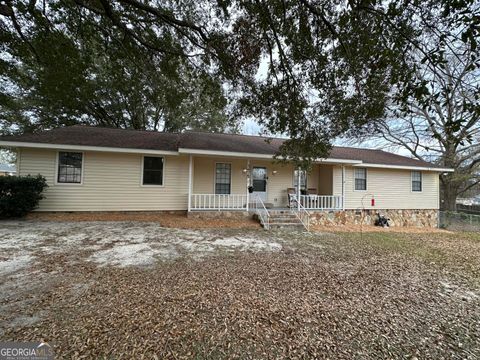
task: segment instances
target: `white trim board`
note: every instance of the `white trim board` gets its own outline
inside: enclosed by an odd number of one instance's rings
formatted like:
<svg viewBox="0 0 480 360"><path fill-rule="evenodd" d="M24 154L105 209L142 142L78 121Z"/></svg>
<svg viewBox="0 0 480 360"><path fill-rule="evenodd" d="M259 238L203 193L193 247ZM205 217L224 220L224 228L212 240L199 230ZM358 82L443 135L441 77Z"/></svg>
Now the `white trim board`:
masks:
<svg viewBox="0 0 480 360"><path fill-rule="evenodd" d="M12 147L27 148L53 149L58 150L86 151L108 152L125 153L139 153L143 154L166 155L174 155L178 156L180 154L176 151L172 151L154 150L149 149L127 148L106 147L96 146L73 145L57 144L35 143L24 142L20 142L0 141L0 146Z"/></svg>
<svg viewBox="0 0 480 360"><path fill-rule="evenodd" d="M454 172L454 169L448 168L440 168L428 167L410 166L398 165L376 164L363 163L360 165L353 165L353 167L377 168L390 169L411 170L423 171L442 172Z"/></svg>
<svg viewBox="0 0 480 360"><path fill-rule="evenodd" d="M208 150L185 148L179 148L178 151L181 154L193 154L198 155L217 156L234 157L249 158L270 159L274 159L274 155L270 154L249 153L245 152L218 151L214 150ZM323 163L327 163L354 164L360 164L363 162L360 160L350 160L330 158L323 159L317 159L313 162Z"/></svg>
<svg viewBox="0 0 480 360"><path fill-rule="evenodd" d="M195 149L183 148L179 148L178 151L179 154L190 154L201 155L220 156L235 157L250 158L273 159L273 155L265 154L251 153L235 152L223 151L207 150Z"/></svg>

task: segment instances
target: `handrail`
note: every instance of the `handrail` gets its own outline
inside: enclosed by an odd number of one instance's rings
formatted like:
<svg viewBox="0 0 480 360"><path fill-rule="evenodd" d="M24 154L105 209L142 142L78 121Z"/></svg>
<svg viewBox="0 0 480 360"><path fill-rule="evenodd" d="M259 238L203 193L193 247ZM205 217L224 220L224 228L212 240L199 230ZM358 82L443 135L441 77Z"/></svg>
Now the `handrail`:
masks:
<svg viewBox="0 0 480 360"><path fill-rule="evenodd" d="M296 205L290 209L295 213L297 217L301 222L306 230L309 231L310 218L310 214L297 198L297 196L294 196L293 199L296 203Z"/></svg>
<svg viewBox="0 0 480 360"><path fill-rule="evenodd" d="M262 199L257 195L255 198L255 205L256 213L260 218L261 223L262 223L267 230L269 229L270 215ZM262 208L259 209L258 204L259 206L259 202Z"/></svg>

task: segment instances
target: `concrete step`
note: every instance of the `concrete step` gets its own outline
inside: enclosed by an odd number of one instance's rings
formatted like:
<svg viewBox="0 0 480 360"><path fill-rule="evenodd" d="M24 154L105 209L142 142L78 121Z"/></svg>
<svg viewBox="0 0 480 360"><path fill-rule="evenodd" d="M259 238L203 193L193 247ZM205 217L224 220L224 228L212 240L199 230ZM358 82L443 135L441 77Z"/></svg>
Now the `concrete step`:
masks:
<svg viewBox="0 0 480 360"><path fill-rule="evenodd" d="M293 224L297 223L301 223L301 221L297 219L271 219L270 218L269 223L293 223Z"/></svg>
<svg viewBox="0 0 480 360"><path fill-rule="evenodd" d="M279 214L277 215L270 215L270 218L299 218L294 214Z"/></svg>
<svg viewBox="0 0 480 360"><path fill-rule="evenodd" d="M269 210L269 229L286 229L290 228L293 230L299 230L305 228L301 221L294 212L288 209L283 210ZM263 223L262 226L265 227Z"/></svg>
<svg viewBox="0 0 480 360"><path fill-rule="evenodd" d="M304 228L303 224L301 223L297 223L293 224L270 224L270 229L292 229L299 230Z"/></svg>
<svg viewBox="0 0 480 360"><path fill-rule="evenodd" d="M274 208L272 207L274 206L273 203L264 203L265 207L268 209ZM249 203L249 208L251 209L255 209L255 205L257 204L254 203Z"/></svg>
<svg viewBox="0 0 480 360"><path fill-rule="evenodd" d="M269 214L272 215L295 215L295 213L293 211L289 210L269 210Z"/></svg>

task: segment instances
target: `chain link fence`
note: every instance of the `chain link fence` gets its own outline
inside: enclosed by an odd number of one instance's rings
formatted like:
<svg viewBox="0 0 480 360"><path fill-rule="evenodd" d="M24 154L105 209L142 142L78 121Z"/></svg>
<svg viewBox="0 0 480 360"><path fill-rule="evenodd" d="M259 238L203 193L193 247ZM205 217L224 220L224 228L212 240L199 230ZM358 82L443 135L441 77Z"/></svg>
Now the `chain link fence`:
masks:
<svg viewBox="0 0 480 360"><path fill-rule="evenodd" d="M480 215L470 214L461 212L441 211L439 213L439 227L444 229L460 231L480 231Z"/></svg>
<svg viewBox="0 0 480 360"><path fill-rule="evenodd" d="M463 212L476 215L480 215L480 205L474 205L476 204L468 205L457 204L456 207L456 211L461 212Z"/></svg>

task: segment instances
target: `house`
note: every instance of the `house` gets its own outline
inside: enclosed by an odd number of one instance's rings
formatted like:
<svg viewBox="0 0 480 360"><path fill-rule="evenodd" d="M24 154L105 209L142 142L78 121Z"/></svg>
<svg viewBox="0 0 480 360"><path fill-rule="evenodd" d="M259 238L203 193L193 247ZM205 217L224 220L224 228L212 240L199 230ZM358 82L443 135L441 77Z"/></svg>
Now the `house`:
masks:
<svg viewBox="0 0 480 360"><path fill-rule="evenodd" d="M13 175L15 175L16 171L15 167L14 165L6 164L0 164L0 176Z"/></svg>
<svg viewBox="0 0 480 360"><path fill-rule="evenodd" d="M439 174L450 170L425 162L378 150L343 147L335 147L328 158L317 160L307 172L297 168L291 163L280 163L272 158L284 140L253 136L196 132L168 133L93 127L77 125L38 133L0 138L0 146L17 148L17 169L19 175L40 174L46 177L49 187L37 211L185 211L194 216L244 216L254 208L261 215L277 209L290 207L298 215L307 214L310 222L323 224L370 223L377 212L384 214L396 225L436 226L439 206Z"/></svg>

